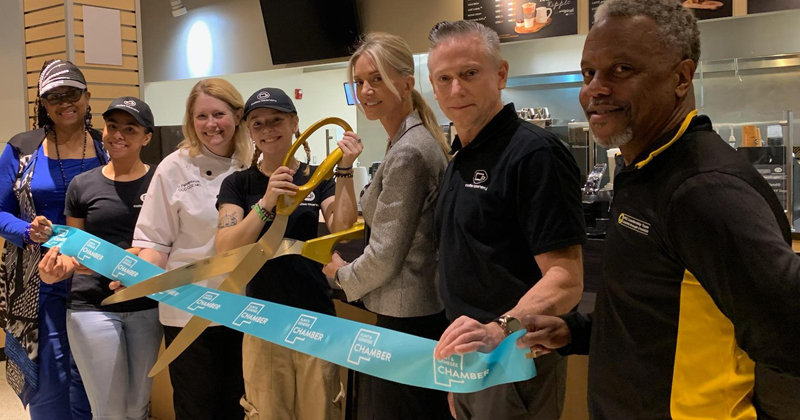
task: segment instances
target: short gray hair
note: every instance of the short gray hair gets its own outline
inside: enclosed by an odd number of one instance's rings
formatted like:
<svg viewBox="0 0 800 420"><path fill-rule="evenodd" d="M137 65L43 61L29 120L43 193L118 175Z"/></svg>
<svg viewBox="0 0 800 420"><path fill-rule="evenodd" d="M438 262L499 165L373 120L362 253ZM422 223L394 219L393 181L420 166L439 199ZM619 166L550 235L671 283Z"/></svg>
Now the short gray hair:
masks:
<svg viewBox="0 0 800 420"><path fill-rule="evenodd" d="M606 0L597 10L595 16L595 22L612 17L634 17L643 16L652 19L656 24L660 33L661 40L667 47L678 51L681 60L690 59L699 64L701 51L700 38L700 32L696 18L691 10L683 7L681 0Z"/></svg>
<svg viewBox="0 0 800 420"><path fill-rule="evenodd" d="M487 54L494 64L499 66L503 59L500 53L500 43L498 35L494 30L480 23L474 21L461 20L457 21L444 21L436 24L431 30L428 37L430 44L429 52L433 51L442 43L457 37L476 36L482 40Z"/></svg>

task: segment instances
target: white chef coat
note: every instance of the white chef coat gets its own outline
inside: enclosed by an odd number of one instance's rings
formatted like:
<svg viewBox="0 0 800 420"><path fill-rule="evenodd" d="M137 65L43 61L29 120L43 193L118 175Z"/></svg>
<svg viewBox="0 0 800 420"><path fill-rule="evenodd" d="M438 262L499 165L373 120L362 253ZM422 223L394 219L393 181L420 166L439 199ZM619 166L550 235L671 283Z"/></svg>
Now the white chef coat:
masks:
<svg viewBox="0 0 800 420"><path fill-rule="evenodd" d="M134 234L133 247L147 248L169 254L165 269L170 270L216 254L215 240L218 218L216 203L221 184L226 177L241 168L234 159L216 155L201 146L201 153L191 158L187 150L181 148L167 156L157 167L143 203ZM160 302L159 307L159 317L162 324L168 326L183 327L193 315ZM195 283L204 287L216 288L225 279L224 275Z"/></svg>

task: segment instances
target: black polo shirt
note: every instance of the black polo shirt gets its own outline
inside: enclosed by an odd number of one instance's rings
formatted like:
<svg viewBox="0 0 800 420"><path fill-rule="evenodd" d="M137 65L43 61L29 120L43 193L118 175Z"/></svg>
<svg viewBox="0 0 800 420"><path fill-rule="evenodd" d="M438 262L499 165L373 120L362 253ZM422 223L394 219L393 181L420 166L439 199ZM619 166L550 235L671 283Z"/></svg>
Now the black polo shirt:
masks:
<svg viewBox="0 0 800 420"><path fill-rule="evenodd" d="M452 153L458 152L448 166L437 204L435 221L439 250L440 290L448 318L453 320L463 314L482 322L487 322L512 309L542 276L534 256L586 242L580 187L580 172L569 150L554 135L517 117L513 104L508 104L485 126L473 141L463 148L458 137L454 140Z"/></svg>

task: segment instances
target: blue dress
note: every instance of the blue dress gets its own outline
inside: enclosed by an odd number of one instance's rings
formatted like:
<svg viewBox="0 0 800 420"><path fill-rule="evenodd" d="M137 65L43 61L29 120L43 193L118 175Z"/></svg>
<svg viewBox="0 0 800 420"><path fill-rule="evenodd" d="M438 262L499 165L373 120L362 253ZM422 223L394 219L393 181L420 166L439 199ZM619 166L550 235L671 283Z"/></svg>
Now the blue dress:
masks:
<svg viewBox="0 0 800 420"><path fill-rule="evenodd" d="M41 282L39 294L39 326L38 389L28 402L32 419L64 419L68 420L91 419L91 409L78 373L71 356L66 328L66 307L70 284L70 279L51 285ZM66 189L70 181L81 172L81 159L61 159L67 184L64 184L58 160L45 157L43 145L36 150L37 161L31 181L31 189L37 215L42 215L55 224L66 224L64 213ZM19 204L12 188L19 165L19 158L11 146L7 146L0 157L0 235L10 242L21 247L25 230L30 224L18 218ZM83 159L83 172L87 171L102 165L98 157ZM95 151L102 154L102 149Z"/></svg>

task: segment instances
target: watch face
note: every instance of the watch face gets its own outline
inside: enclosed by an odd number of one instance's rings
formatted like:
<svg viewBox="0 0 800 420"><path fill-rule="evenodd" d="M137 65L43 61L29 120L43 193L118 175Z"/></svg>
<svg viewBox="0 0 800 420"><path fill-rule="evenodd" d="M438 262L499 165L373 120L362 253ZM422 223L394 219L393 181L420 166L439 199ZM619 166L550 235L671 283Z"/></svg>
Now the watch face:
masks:
<svg viewBox="0 0 800 420"><path fill-rule="evenodd" d="M507 327L509 331L514 332L521 330L522 328L521 322L515 318L511 316L507 317Z"/></svg>

